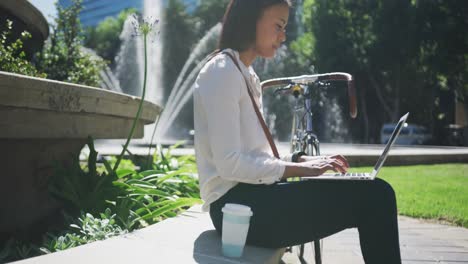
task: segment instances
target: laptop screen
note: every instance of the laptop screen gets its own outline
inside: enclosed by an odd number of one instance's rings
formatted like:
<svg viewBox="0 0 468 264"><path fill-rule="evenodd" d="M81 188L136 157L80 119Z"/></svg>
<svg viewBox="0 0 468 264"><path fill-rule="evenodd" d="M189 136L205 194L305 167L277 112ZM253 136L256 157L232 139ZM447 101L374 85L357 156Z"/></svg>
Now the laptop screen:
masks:
<svg viewBox="0 0 468 264"><path fill-rule="evenodd" d="M400 119L393 131L391 136L388 141L383 151L376 164L374 168L374 172L378 172L379 170L383 165L388 155L388 152L398 136L402 128L405 123L409 113L408 113L401 117Z"/></svg>

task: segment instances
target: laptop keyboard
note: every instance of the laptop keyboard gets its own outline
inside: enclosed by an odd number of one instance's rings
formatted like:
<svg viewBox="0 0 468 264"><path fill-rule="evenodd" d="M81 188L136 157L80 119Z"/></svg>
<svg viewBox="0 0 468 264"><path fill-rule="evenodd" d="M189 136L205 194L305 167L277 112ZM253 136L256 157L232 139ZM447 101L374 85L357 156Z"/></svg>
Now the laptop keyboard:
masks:
<svg viewBox="0 0 468 264"><path fill-rule="evenodd" d="M339 176L354 177L362 177L366 176L365 173L337 173L333 176Z"/></svg>

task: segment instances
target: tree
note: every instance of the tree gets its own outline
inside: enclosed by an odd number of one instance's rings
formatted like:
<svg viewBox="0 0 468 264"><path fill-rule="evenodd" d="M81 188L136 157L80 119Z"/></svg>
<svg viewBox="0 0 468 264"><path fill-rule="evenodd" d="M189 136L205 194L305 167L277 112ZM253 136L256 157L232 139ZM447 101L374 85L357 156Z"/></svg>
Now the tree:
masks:
<svg viewBox="0 0 468 264"><path fill-rule="evenodd" d="M56 3L56 6L58 15L52 27L52 32L42 51L37 55L36 62L38 71L46 73L48 78L50 79L98 87L101 81L100 72L106 64L99 58L93 58L90 54L86 54L82 49L81 40L82 29L78 15L82 7L81 0L73 0L72 6L63 9L60 4Z"/></svg>
<svg viewBox="0 0 468 264"><path fill-rule="evenodd" d="M169 0L164 11L162 28L163 42L162 63L164 95L164 101L166 102L177 79L181 71L191 52L193 46L195 42L199 26L196 19L188 13L185 4L180 0ZM181 123L184 128L189 129L193 127L193 104L190 102L184 106L183 110L179 113L176 121L172 125L173 128ZM181 131L184 129L176 129L171 136L179 137L181 136L185 138L188 134L188 131Z"/></svg>
<svg viewBox="0 0 468 264"><path fill-rule="evenodd" d="M200 1L200 3L197 7L193 15L197 18L200 24L198 32L198 37L201 38L211 27L215 26L218 22L222 22L223 16L229 1L230 0L203 0L205 1Z"/></svg>
<svg viewBox="0 0 468 264"><path fill-rule="evenodd" d="M434 92L435 96L434 100L435 108L433 112L434 121L432 126L434 133L440 138L440 142L445 143L448 136L447 126L455 123L455 108L454 103L456 100L462 102L466 113L468 113L468 48L468 36L465 31L468 26L466 18L468 7L464 2L450 0L448 1L415 1L414 5L417 9L418 25L422 37L420 62L421 70L424 75L427 86L436 88ZM462 124L468 124L468 117L467 116ZM468 142L468 135L465 133L465 141Z"/></svg>
<svg viewBox="0 0 468 264"><path fill-rule="evenodd" d="M316 39L314 53L319 71L345 71L354 75L358 86L360 116L353 128L353 134L365 142L376 142L382 122L395 121L404 112L411 111L410 121L433 127L434 121L435 102L443 80L452 80L449 89L460 87L465 94L467 65L466 45L467 41L464 33L466 6L457 1L367 1L363 0L357 1L338 0L334 1L317 0L309 1L311 16L307 22L311 24L311 29Z"/></svg>
<svg viewBox="0 0 468 264"><path fill-rule="evenodd" d="M136 9L128 9L121 11L117 17L109 17L104 20L97 25L97 27L90 27L86 28L86 32L84 36L84 45L92 49L100 56L104 59L114 64L114 59L118 52L121 44L119 37L122 31L124 22L130 14L138 12Z"/></svg>
<svg viewBox="0 0 468 264"><path fill-rule="evenodd" d="M163 45L163 82L165 89L165 96L170 95L170 90L174 84L179 74L191 51L192 47L196 40L197 25L195 19L187 13L186 7L181 0L169 0L164 13L164 18L162 27L163 37L164 38Z"/></svg>

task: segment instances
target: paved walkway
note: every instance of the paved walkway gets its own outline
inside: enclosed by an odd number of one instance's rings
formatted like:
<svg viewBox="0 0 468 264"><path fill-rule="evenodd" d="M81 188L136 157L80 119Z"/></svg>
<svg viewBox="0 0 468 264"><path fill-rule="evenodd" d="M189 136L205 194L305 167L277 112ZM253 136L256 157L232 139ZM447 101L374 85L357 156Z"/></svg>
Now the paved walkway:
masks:
<svg viewBox="0 0 468 264"><path fill-rule="evenodd" d="M453 264L468 263L468 229L440 224L430 223L415 219L399 216L400 242L403 264L421 264L440 263ZM356 229L349 229L322 240L324 249L323 258L323 264L363 264L359 243L358 233ZM298 258L289 253L283 257L283 261L288 264L301 263ZM306 255L307 259L313 259L313 254L309 243L306 248Z"/></svg>
<svg viewBox="0 0 468 264"><path fill-rule="evenodd" d="M272 261L264 261L268 258L275 259L268 250L247 248L242 258L238 259L225 258L221 256L221 242L210 221L207 213L201 213L199 206L179 216L128 234L89 244L56 253L17 262L23 264L51 264L112 263L116 264L139 263L193 263L212 264L253 263L276 263ZM403 260L403 264L429 264L438 263L453 264L468 263L468 229L426 222L405 217L399 217L400 239ZM348 229L323 240L324 244L323 264L360 264L364 263L361 255L358 236L356 229ZM292 264L301 263L295 254L287 253L282 258L283 264ZM313 263L313 256L309 243L306 249L306 259L303 263Z"/></svg>
<svg viewBox="0 0 468 264"><path fill-rule="evenodd" d="M423 221L406 217L399 217L400 239L403 263L408 264L448 263L455 264L464 263L468 264L468 229ZM462 162L468 162L468 148L415 146L408 147L402 146L396 146L391 152L387 164L392 163L392 155L394 164L412 164ZM324 244L323 264L351 264L364 263L361 255L357 230L349 229L323 240ZM322 155L340 153L348 157L352 165L372 165L380 154L382 150L382 145L364 145L322 144ZM108 145L104 142L95 146L102 155L120 153L121 147ZM294 254L286 254L283 258L284 263L290 264L295 263L301 263ZM147 155L147 147L132 146L131 151L136 154ZM184 149L178 149L173 152L177 155L193 154L193 149L188 148ZM279 143L279 152L288 153L288 143ZM306 259L313 260L313 255L310 244L306 248ZM314 263L312 261L302 263Z"/></svg>

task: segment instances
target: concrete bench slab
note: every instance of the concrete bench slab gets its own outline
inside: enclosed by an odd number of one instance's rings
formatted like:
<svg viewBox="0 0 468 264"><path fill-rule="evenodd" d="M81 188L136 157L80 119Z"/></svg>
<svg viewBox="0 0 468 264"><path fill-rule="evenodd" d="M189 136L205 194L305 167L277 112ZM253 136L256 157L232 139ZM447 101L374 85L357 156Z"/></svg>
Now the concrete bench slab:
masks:
<svg viewBox="0 0 468 264"><path fill-rule="evenodd" d="M202 263L206 264L251 263L279 263L285 249L270 249L247 246L242 257L238 259L223 257L221 251L221 238L214 229L208 213L202 213L200 205L191 208L183 214L177 217L168 219L160 223L136 231L129 234L85 245L68 250L25 260L16 263L52 264L65 263L72 264L77 263L111 263L115 264L122 263Z"/></svg>

